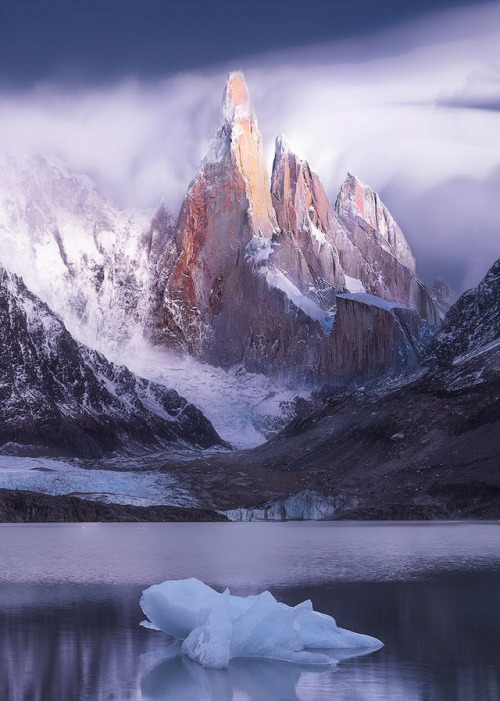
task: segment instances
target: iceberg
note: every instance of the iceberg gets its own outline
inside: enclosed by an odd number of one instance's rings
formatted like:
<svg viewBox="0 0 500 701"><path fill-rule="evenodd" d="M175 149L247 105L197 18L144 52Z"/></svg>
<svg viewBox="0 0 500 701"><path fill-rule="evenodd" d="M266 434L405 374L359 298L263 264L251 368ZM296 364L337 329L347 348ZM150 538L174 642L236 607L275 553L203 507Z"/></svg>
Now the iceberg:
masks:
<svg viewBox="0 0 500 701"><path fill-rule="evenodd" d="M349 657L348 651L374 651L384 644L376 638L340 628L332 617L315 611L309 599L293 607L277 601L269 591L246 597L233 596L227 588L222 594L195 578L184 580L174 580L151 586L142 593L140 605L148 620L141 622L143 626L161 631L182 642L182 653L192 660L207 668L226 669L233 658L262 658L306 665L334 665L341 658Z"/></svg>

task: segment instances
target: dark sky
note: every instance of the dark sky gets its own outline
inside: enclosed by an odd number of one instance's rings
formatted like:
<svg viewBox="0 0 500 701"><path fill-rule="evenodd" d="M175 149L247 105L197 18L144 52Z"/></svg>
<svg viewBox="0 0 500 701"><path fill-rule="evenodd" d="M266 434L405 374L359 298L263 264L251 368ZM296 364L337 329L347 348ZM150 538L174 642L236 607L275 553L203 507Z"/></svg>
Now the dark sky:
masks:
<svg viewBox="0 0 500 701"><path fill-rule="evenodd" d="M197 0L0 0L0 84L13 87L27 86L41 80L57 80L88 83L105 82L129 75L145 78L153 78L185 69L202 67L272 50L312 44L371 32L431 11L473 3L456 0L256 0L217 0L213 2Z"/></svg>

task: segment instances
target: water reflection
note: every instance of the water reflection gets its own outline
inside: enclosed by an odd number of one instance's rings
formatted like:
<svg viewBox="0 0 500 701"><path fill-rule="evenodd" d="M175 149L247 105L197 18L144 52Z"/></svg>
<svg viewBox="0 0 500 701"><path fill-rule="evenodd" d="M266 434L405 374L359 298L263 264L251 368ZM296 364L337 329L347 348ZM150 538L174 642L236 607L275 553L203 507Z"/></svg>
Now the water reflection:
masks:
<svg viewBox="0 0 500 701"><path fill-rule="evenodd" d="M235 701L242 698L260 701L303 701L304 697L298 690L302 679L307 677L309 686L313 682L318 682L336 671L337 667L323 668L295 665L274 660L256 659L233 659L227 670L205 669L182 655L180 643L175 643L144 657L145 661L157 660L141 680L141 690L143 697L149 701ZM344 660L362 656L368 652L343 650L336 653L336 658Z"/></svg>
<svg viewBox="0 0 500 701"><path fill-rule="evenodd" d="M373 581L373 572L366 566L366 581L349 582L333 580L304 584L300 565L294 578L294 552L285 560L289 586L272 587L272 593L290 606L311 597L315 609L334 616L340 626L374 635L384 641L386 647L365 656L342 660L337 667L321 670L262 660L233 660L227 672L207 671L178 655L178 646L171 647L163 634L139 627L143 615L138 605L142 584L29 584L19 581L0 584L0 701L402 701L498 701L500 697L500 578L496 558L487 559L494 546L490 539L484 549L475 529L459 528L460 546L454 551L446 528L447 546L428 540L429 560L436 561L438 553L447 551L448 572L433 571L422 578L420 564L407 580ZM459 567L467 538L475 542L476 558L482 558L481 570L471 571ZM259 570L236 594L254 593L260 589L265 572ZM222 580L213 583L222 588L236 561L227 561ZM410 527L405 526L400 537L402 550L408 546ZM123 551L115 550L116 567L126 568ZM353 547L348 554L355 561L359 551ZM191 575L189 561L180 575ZM0 564L7 568L0 543ZM26 553L18 550L18 568ZM360 542L363 529L356 527L356 537ZM93 563L89 558L86 579ZM369 543L373 544L373 532L368 534ZM337 527L330 532L335 536L340 532ZM63 569L77 565L66 562ZM190 554L195 566L197 554ZM439 533L434 527L426 532Z"/></svg>
<svg viewBox="0 0 500 701"><path fill-rule="evenodd" d="M270 701L300 701L296 693L296 688L303 671L295 665L269 660L232 660L228 670L212 670L206 669L178 654L172 658L163 660L144 676L141 683L142 695L149 701L234 701L241 697Z"/></svg>

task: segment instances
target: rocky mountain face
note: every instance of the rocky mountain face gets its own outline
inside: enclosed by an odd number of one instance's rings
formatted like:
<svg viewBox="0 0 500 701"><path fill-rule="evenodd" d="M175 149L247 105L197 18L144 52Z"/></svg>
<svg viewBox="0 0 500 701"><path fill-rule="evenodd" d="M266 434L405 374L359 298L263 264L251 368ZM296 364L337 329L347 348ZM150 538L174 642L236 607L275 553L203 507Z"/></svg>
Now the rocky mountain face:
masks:
<svg viewBox="0 0 500 701"><path fill-rule="evenodd" d="M434 282L431 289L431 295L440 319L442 320L452 305L457 299L457 295L451 286L439 276Z"/></svg>
<svg viewBox="0 0 500 701"><path fill-rule="evenodd" d="M402 231L376 193L352 174L348 173L336 201L335 209L352 242L361 254L363 263L360 267L355 261L354 268L350 257L344 255L345 267L351 271L352 276L360 278L367 291L390 301L401 303L415 310L433 326L438 322L438 315L432 298L426 287L417 277L415 260Z"/></svg>
<svg viewBox="0 0 500 701"><path fill-rule="evenodd" d="M223 99L223 122L188 190L176 220L162 202L153 216L117 210L85 176L75 176L59 161L38 156L0 163L0 452L13 454L128 459L144 453L144 463L164 472L172 471L198 503L247 518L330 517L440 517L500 515L500 260L491 269L481 283L450 306L454 294L442 280L429 291L418 278L413 255L403 233L377 194L349 172L333 207L316 173L278 136L271 178L266 171L262 141L242 74L229 76ZM297 418L264 445L249 451L220 452L181 462L169 456L172 446L205 448L223 444L209 420L176 392L110 362L94 348L119 349L144 336L155 344L185 351L201 361L232 369L236 379L252 371L294 379L290 387L323 385L323 389L297 403ZM225 401L210 375L211 367L200 382L215 401ZM45 516L68 509L76 518L91 511L47 502ZM276 395L274 389L256 396L255 404ZM31 495L18 509L33 510Z"/></svg>
<svg viewBox="0 0 500 701"><path fill-rule="evenodd" d="M291 495L301 496L305 485L315 493L314 503L324 506L328 500L334 518L500 518L500 263L499 259L477 288L463 294L445 317L444 328L436 337L425 366L397 380L381 380L358 392L340 390L319 396L276 437L252 451L215 458L205 465L205 486L220 479L227 485L224 494L213 493L212 505L228 510L239 509L238 518L257 518L266 513L278 514Z"/></svg>
<svg viewBox="0 0 500 701"><path fill-rule="evenodd" d="M242 74L230 74L224 95L224 121L184 199L175 235L160 257L156 270L157 292L151 335L153 342L184 348L202 359L225 367L242 361L249 369L338 384L360 377L364 378L415 364L419 356L424 326L437 324L437 312L428 291L415 275L415 262L403 234L376 194L349 174L333 210L317 175L291 151L282 136L277 140L271 185L265 168L262 141Z"/></svg>
<svg viewBox="0 0 500 701"><path fill-rule="evenodd" d="M0 165L0 264L22 277L29 288L60 316L74 337L117 358L125 345L144 336L155 343L185 351L222 368L243 362L247 369L320 383L340 384L416 364L427 328L437 323L437 311L429 293L416 276L414 259L402 232L375 192L349 173L333 208L316 173L292 152L283 137L278 137L271 181L266 170L262 141L242 73L229 76L223 99L223 123L210 144L208 153L190 186L176 221L162 203L151 220L143 213L116 209L87 177L74 175L59 160L38 155L23 159L5 158Z"/></svg>
<svg viewBox="0 0 500 701"><path fill-rule="evenodd" d="M462 358L478 353L483 353L500 342L500 258L490 269L477 287L466 292L451 307L444 318L442 331L435 337L431 350L432 355L443 364L452 362L456 363Z"/></svg>
<svg viewBox="0 0 500 701"><path fill-rule="evenodd" d="M207 447L223 443L213 427L201 412L174 391L135 376L128 369L111 364L100 353L75 341L57 316L26 287L20 278L0 267L0 333L2 340L2 351L0 355L0 448L2 452L24 455L35 454L99 457L107 453L129 454L176 447Z"/></svg>

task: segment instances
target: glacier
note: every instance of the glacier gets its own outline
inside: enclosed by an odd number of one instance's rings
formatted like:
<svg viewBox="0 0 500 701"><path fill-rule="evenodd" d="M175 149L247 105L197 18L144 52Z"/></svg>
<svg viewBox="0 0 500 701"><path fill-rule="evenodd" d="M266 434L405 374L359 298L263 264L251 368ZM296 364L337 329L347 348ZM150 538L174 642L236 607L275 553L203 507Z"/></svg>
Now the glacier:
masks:
<svg viewBox="0 0 500 701"><path fill-rule="evenodd" d="M313 386L292 382L248 370L241 364L223 368L204 363L189 355L180 353L170 349L152 345L143 340L136 339L131 343L122 347L119 352L110 355L110 359L125 366L139 376L174 389L182 396L197 406L212 423L220 436L237 449L253 448L263 443L281 430L295 415L297 401L310 399Z"/></svg>
<svg viewBox="0 0 500 701"><path fill-rule="evenodd" d="M243 507L228 510L221 512L232 521L241 521L245 522L254 521L322 520L333 519L337 511L346 506L343 495L333 496L324 495L314 490L305 489L286 498L271 501L260 507L248 508ZM350 506L355 503L352 499Z"/></svg>
<svg viewBox="0 0 500 701"><path fill-rule="evenodd" d="M310 599L292 607L277 601L269 591L245 597L231 595L228 588L222 594L196 578L172 580L148 587L142 594L140 605L148 619L141 624L147 628L161 631L182 642L182 654L203 666L215 669L226 669L233 658L263 658L298 664L326 666L338 664L335 651L357 650L374 651L384 645L381 641L373 637L340 628L331 616L314 611Z"/></svg>

